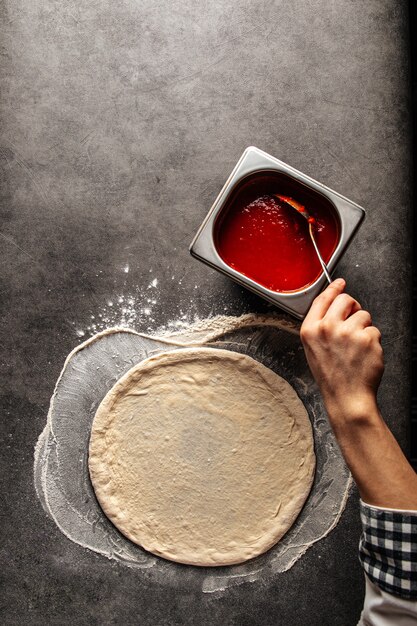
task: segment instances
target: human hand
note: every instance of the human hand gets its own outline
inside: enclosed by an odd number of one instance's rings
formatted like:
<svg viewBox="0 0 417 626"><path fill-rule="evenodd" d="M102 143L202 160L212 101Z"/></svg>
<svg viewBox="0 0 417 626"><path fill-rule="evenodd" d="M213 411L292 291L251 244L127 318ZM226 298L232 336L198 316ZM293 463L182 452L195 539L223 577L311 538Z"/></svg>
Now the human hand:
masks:
<svg viewBox="0 0 417 626"><path fill-rule="evenodd" d="M334 281L314 301L301 327L301 336L309 365L323 396L329 418L341 450L358 487L362 500L372 505L391 508L417 510L417 476L407 461L400 447L383 420L376 403L376 393L384 370L380 331L373 326L370 314L362 309L357 301L344 292L346 283L342 278Z"/></svg>
<svg viewBox="0 0 417 626"><path fill-rule="evenodd" d="M344 291L346 284L343 279L336 279L314 301L301 327L300 334L310 368L323 396L331 420L362 418L376 405L376 393L384 370L383 353L380 341L381 335L378 329L373 326L370 314L362 309L359 303Z"/></svg>

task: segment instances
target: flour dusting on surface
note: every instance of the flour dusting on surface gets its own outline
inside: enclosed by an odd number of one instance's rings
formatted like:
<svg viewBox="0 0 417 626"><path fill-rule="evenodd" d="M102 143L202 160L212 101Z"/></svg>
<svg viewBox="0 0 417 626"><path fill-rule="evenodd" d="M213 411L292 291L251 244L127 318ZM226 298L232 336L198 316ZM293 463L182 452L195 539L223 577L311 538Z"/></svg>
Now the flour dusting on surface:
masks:
<svg viewBox="0 0 417 626"><path fill-rule="evenodd" d="M190 582L205 593L222 593L231 586L259 580L287 571L314 543L327 535L336 525L344 509L351 484L351 479L325 415L322 401L307 366L298 334L298 324L278 315L247 314L239 317L218 316L164 329L158 334L146 334L127 328L107 328L86 340L74 349L67 358L53 394L45 428L38 441L35 452L34 476L36 491L45 510L67 537L78 544L137 570L146 570L146 575L164 585L179 587ZM109 390L130 368L150 356L180 347L202 345L225 348L251 356L285 378L295 389L306 407L313 425L317 466L314 484L307 502L293 526L278 544L256 559L240 565L209 569L193 567L193 575L190 579L188 567L156 557L127 540L108 520L97 503L88 472L88 445L92 421L99 404ZM90 329L79 329L90 334Z"/></svg>
<svg viewBox="0 0 417 626"><path fill-rule="evenodd" d="M160 280L154 277L142 286L131 288L125 283L121 288L96 307L83 322L72 322L75 335L80 338L85 338L107 329L116 327L136 329L148 333L152 332L158 334L188 327L198 320L197 303L193 297L187 296L187 307L171 301L172 319L161 326L157 321L166 305L166 299L161 297ZM177 287L182 285L182 279L172 274L172 279ZM228 303L224 302L221 307L225 314L228 310ZM124 273L129 273L129 264L121 268ZM196 290L199 285L195 285Z"/></svg>

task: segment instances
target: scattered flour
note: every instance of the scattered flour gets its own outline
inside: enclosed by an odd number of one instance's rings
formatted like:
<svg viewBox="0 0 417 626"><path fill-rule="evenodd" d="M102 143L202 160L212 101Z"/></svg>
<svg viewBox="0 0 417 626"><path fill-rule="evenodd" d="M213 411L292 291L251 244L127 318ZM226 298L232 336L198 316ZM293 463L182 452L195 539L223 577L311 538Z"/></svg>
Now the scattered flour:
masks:
<svg viewBox="0 0 417 626"><path fill-rule="evenodd" d="M78 544L132 567L147 570L147 575L165 585L179 587L185 579L189 582L188 571L133 546L111 525L96 502L88 476L87 453L90 428L98 403L115 381L137 362L152 354L182 346L224 343L223 337L229 337L226 342L229 349L242 351L275 370L290 381L307 407L314 425L316 454L318 461L315 483L308 501L293 527L278 545L254 561L208 573L203 569L194 573L193 582L205 593L221 593L229 587L284 572L290 568L312 544L326 536L338 523L348 497L351 480L327 421L323 417L324 410L318 393L314 386L304 358L300 359L299 324L278 313L261 315L250 313L235 317L228 301L217 300L215 310L203 319L198 316L202 301L197 284L191 291L188 283L186 296L181 297L182 278L172 275L170 282L180 297L171 298L170 307L171 319L162 326L158 323L165 318L167 300L170 295L166 285L156 277L133 289L128 286L129 265L121 267L120 289L109 297L81 323L73 322L75 335L83 341L68 357L54 391L46 425L36 447L34 470L36 490L44 508L65 535ZM271 334L265 339L272 326L278 333L278 345L271 345ZM252 329L250 335L238 334Z"/></svg>
<svg viewBox="0 0 417 626"><path fill-rule="evenodd" d="M322 402L307 366L298 334L299 325L279 315L258 315L250 313L239 317L220 315L200 320L186 328L175 328L162 334L144 334L133 329L109 328L87 339L74 349L67 358L52 397L46 425L35 448L34 477L37 494L46 512L69 539L108 558L146 572L146 577L166 586L182 589L186 583L205 593L222 593L229 587L270 577L287 571L313 544L329 534L339 521L349 494L351 479L328 422L325 418ZM308 410L314 427L317 464L315 480L310 496L295 523L283 539L264 555L240 565L218 568L194 568L192 577L188 568L159 558L130 543L109 521L101 510L94 495L88 472L88 445L91 427L98 404L115 382L134 365L152 355L179 347L209 344L244 353L258 360L287 379L297 392Z"/></svg>
<svg viewBox="0 0 417 626"><path fill-rule="evenodd" d="M127 279L120 281L120 290L116 292L94 310L92 310L88 318L81 323L73 321L74 331L77 337L84 338L94 335L108 328L128 328L143 331L141 332L163 334L183 328L187 328L200 319L197 310L197 296L198 284L193 285L194 297L188 293L181 301L186 303L186 306L178 304L172 300L170 304L172 319L162 325L157 322L165 314L167 298L165 288L161 298L161 281L155 276L147 285L132 288L127 285ZM220 309L223 315L229 313L229 302L223 300L220 304ZM180 290L184 277L172 275L171 279ZM129 273L129 265L127 264L121 268L122 273Z"/></svg>

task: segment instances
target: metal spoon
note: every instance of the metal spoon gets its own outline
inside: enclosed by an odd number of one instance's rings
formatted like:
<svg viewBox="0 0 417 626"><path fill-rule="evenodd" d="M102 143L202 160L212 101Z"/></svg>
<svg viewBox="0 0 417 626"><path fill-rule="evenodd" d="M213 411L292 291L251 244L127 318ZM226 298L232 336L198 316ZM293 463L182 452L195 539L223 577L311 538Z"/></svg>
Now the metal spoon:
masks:
<svg viewBox="0 0 417 626"><path fill-rule="evenodd" d="M315 223L315 218L309 215L304 206L289 197L274 194L274 197L278 198L280 201L294 209L307 220L309 227L309 233L314 247L316 252L324 274L329 284L332 282L328 269L326 265L323 260L314 237L313 230L313 226Z"/></svg>

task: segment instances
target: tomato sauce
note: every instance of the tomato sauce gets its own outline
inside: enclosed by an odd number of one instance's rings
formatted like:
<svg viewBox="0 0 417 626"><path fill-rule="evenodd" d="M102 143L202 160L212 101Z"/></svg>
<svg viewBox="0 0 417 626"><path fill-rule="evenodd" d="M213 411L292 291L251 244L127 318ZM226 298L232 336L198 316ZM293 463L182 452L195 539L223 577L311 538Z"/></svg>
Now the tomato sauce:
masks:
<svg viewBox="0 0 417 626"><path fill-rule="evenodd" d="M303 289L315 281L323 271L309 235L308 222L299 212L305 209L310 216L315 239L323 259L327 264L335 249L339 239L338 221L329 207L319 203L301 204L293 197L285 196L286 201L280 200L277 196L265 195L253 198L247 198L244 193L238 196L219 221L215 235L216 248L223 261L232 268L270 290L278 292L288 292ZM287 205L290 200L294 208Z"/></svg>

